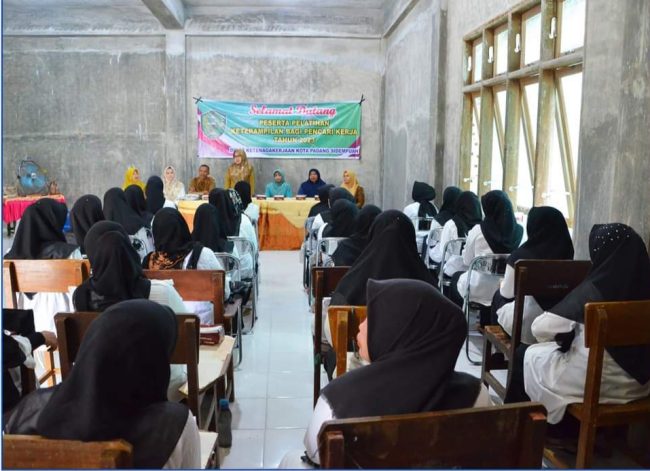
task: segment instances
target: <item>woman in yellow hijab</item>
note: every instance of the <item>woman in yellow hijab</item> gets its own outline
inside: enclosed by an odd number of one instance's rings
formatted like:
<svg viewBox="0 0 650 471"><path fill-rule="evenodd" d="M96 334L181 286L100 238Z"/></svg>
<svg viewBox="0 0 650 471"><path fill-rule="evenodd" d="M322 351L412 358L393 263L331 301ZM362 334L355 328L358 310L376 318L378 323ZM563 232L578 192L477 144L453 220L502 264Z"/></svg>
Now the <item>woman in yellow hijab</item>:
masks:
<svg viewBox="0 0 650 471"><path fill-rule="evenodd" d="M140 178L140 174L138 168L134 166L129 166L125 173L123 185L122 189L125 190L128 186L132 185L136 185L140 187L144 192L145 186L144 182L142 182Z"/></svg>
<svg viewBox="0 0 650 471"><path fill-rule="evenodd" d="M357 207L360 208L364 206L365 200L365 193L363 188L358 183L355 172L346 169L343 173L343 182L341 187L346 189L354 196Z"/></svg>

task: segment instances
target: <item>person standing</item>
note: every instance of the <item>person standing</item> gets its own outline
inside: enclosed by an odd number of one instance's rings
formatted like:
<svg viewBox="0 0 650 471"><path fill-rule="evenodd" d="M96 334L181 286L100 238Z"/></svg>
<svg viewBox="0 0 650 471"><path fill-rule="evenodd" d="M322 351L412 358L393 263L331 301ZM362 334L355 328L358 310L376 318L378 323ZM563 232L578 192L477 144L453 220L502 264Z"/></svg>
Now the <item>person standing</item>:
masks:
<svg viewBox="0 0 650 471"><path fill-rule="evenodd" d="M189 193L199 193L203 195L207 195L210 191L216 187L216 183L214 179L210 174L210 169L208 165L202 163L198 170L198 176L192 179L189 186Z"/></svg>
<svg viewBox="0 0 650 471"><path fill-rule="evenodd" d="M225 175L225 189L234 189L237 182L244 181L250 185L252 191L255 191L255 185L254 170L252 165L248 161L246 153L244 149L236 149L233 153L233 162L228 168Z"/></svg>

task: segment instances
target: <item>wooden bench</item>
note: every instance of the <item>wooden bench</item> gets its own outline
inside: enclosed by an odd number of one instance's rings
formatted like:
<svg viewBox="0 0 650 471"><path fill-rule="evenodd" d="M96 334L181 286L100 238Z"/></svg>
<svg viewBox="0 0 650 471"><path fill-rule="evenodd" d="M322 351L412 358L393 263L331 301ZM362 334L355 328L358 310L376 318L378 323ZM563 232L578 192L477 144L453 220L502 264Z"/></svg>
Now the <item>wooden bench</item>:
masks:
<svg viewBox="0 0 650 471"><path fill-rule="evenodd" d="M328 317L332 339L332 346L336 353L336 367L337 377L343 374L347 371L347 356L349 341L355 338L359 330L359 326L367 317L367 306L329 306L328 311Z"/></svg>
<svg viewBox="0 0 650 471"><path fill-rule="evenodd" d="M650 301L628 301L624 302L607 302L589 303L585 305L585 345L589 350L584 396L584 402L568 405L566 412L580 421L580 430L575 468L590 468L592 464L593 454L597 428L625 425L638 421L646 420L650 415L650 397L619 405L601 404L599 400L605 347L646 345L650 344ZM574 467L570 464L561 461L552 449L545 449L545 456L557 467ZM644 461L643 466L650 465Z"/></svg>
<svg viewBox="0 0 650 471"><path fill-rule="evenodd" d="M485 384L490 387L503 399L506 395L511 383L513 361L515 352L521 343L521 336L526 295L531 296L541 300L559 302L583 280L591 267L591 261L555 260L518 260L515 264L515 301L512 330L512 337L499 325L489 325L485 327L482 369L482 379ZM495 377L492 371L507 369L507 378L505 386ZM492 357L492 346L504 355L506 363L497 363Z"/></svg>
<svg viewBox="0 0 650 471"><path fill-rule="evenodd" d="M543 405L535 403L521 403L496 407L467 409L448 411L335 420L324 422L319 434L319 456L323 468L478 468L541 468L546 427L546 414Z"/></svg>
<svg viewBox="0 0 650 471"><path fill-rule="evenodd" d="M314 301L314 342L313 346L314 358L314 375L313 402L314 408L320 394L321 365L322 361L321 341L322 337L322 302L324 298L332 294L339 282L351 267L314 267L311 274L312 286Z"/></svg>
<svg viewBox="0 0 650 471"><path fill-rule="evenodd" d="M88 260L56 259L58 260L7 260L3 262L3 276L4 292L6 307L17 308L18 301L17 293L68 293L71 286L77 287L90 277L90 264ZM40 384L47 382L47 386L53 386L56 382L56 370L54 366L54 354L51 350L45 357L45 374L38 380Z"/></svg>
<svg viewBox="0 0 650 471"><path fill-rule="evenodd" d="M103 469L132 468L132 446L124 440L86 442L71 440L62 440L48 439L33 435L16 435L4 434L2 439L3 443L2 464L4 469Z"/></svg>
<svg viewBox="0 0 650 471"><path fill-rule="evenodd" d="M186 366L187 374L187 387L184 391L187 398L188 406L196 418L200 429L216 430L217 403L220 392L215 390L218 374L211 375L215 380L201 383L199 379L199 321L197 315L183 314L177 314L178 334L176 345L169 364L180 364ZM82 340L91 324L101 313L97 312L78 312L74 313L58 313L55 318L60 351L61 373L63 379L67 378L76 359ZM205 393L204 401L209 401L203 408L199 402L199 395ZM222 389L223 397L227 393Z"/></svg>

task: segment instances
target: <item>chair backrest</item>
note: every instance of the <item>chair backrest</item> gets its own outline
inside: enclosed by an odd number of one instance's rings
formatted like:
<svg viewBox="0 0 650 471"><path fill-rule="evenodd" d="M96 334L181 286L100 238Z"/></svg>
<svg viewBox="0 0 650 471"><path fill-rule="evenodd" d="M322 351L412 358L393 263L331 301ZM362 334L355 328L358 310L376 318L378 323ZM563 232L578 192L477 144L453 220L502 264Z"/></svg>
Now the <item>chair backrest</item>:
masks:
<svg viewBox="0 0 650 471"><path fill-rule="evenodd" d="M329 306L328 311L328 317L332 339L332 346L336 354L336 359L337 377L343 374L347 371L347 353L350 340L354 340L359 329L359 325L367 318L367 306Z"/></svg>
<svg viewBox="0 0 650 471"><path fill-rule="evenodd" d="M258 254L252 242L248 239L244 237L234 236L228 236L228 240L233 242L235 246L240 257L245 254L251 254L254 260L258 260L257 259Z"/></svg>
<svg viewBox="0 0 650 471"><path fill-rule="evenodd" d="M643 301L603 302L589 303L585 304L585 345L589 350L586 380L584 394L584 402L586 413L591 415L598 408L601 382L604 351L606 347L614 347L650 345L650 300Z"/></svg>
<svg viewBox="0 0 650 471"><path fill-rule="evenodd" d="M102 469L132 468L132 446L124 440L86 442L71 440L55 440L33 435L15 435L5 434L2 439L3 445L2 462L3 468L24 469Z"/></svg>
<svg viewBox="0 0 650 471"><path fill-rule="evenodd" d="M431 227L431 224L434 218L432 217L412 217L411 219L413 224L416 231L416 232L421 231L429 231Z"/></svg>
<svg viewBox="0 0 650 471"><path fill-rule="evenodd" d="M314 406L320 393L320 362L321 348L322 326L322 304L323 298L331 295L340 281L351 267L314 267L311 274L312 286L311 285L314 301L314 378Z"/></svg>
<svg viewBox="0 0 650 471"><path fill-rule="evenodd" d="M198 373L199 351L199 317L193 314L176 314L178 333L176 344L170 360L170 364L182 364L187 366L188 388L188 405L196 417L198 417ZM61 375L63 379L67 378L77 357L78 352L84 337L92 322L100 316L101 312L77 312L73 313L59 313L54 316L60 353Z"/></svg>
<svg viewBox="0 0 650 471"><path fill-rule="evenodd" d="M584 260L528 260L522 259L515 262L515 301L511 343L511 355L521 342L521 332L523 324L523 316L526 296L533 296L537 300L543 300L547 302L559 302L580 283L584 280L591 267L591 262Z"/></svg>
<svg viewBox="0 0 650 471"><path fill-rule="evenodd" d="M337 248L339 242L347 239L347 237L325 237L318 241L317 247L316 266L323 266L324 264L322 258L324 254L331 256Z"/></svg>
<svg viewBox="0 0 650 471"><path fill-rule="evenodd" d="M336 420L324 422L318 437L321 464L323 468L503 468L541 468L547 416L544 407L537 403L522 403L486 408L473 408L449 411Z"/></svg>
<svg viewBox="0 0 650 471"><path fill-rule="evenodd" d="M458 239L453 239L446 242L443 248L439 274L439 288L442 292L444 285L444 268L446 263L448 259L448 255L460 255L462 251L466 238L456 238Z"/></svg>
<svg viewBox="0 0 650 471"><path fill-rule="evenodd" d="M67 293L70 286L77 286L84 282L90 275L90 264L88 260L55 259L57 260L7 260L3 262L3 275L4 291L7 307L15 308L17 304L16 293L38 293L42 292L59 293Z"/></svg>
<svg viewBox="0 0 650 471"><path fill-rule="evenodd" d="M215 257L216 257L224 268L227 275L229 275L232 281L241 281L241 266L239 258L231 253L225 252L214 252Z"/></svg>
<svg viewBox="0 0 650 471"><path fill-rule="evenodd" d="M208 301L213 303L214 321L215 324L224 324L225 271L221 270L144 270L144 274L148 279L165 280L173 280L175 289L185 301Z"/></svg>

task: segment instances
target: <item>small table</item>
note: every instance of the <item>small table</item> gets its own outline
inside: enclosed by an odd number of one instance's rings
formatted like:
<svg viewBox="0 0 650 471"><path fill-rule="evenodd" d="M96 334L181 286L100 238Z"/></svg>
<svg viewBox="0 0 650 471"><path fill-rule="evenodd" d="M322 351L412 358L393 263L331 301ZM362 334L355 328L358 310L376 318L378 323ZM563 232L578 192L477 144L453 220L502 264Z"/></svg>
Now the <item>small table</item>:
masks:
<svg viewBox="0 0 650 471"><path fill-rule="evenodd" d="M65 197L60 194L55 195L37 195L21 197L3 198L2 215L3 222L7 225L7 235L10 236L15 230L15 223L20 220L27 207L33 204L40 199L45 198L51 198L59 202L65 203Z"/></svg>

